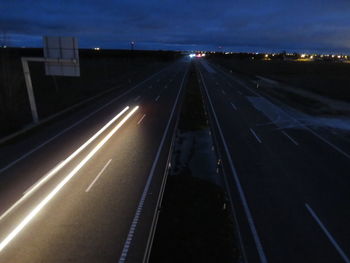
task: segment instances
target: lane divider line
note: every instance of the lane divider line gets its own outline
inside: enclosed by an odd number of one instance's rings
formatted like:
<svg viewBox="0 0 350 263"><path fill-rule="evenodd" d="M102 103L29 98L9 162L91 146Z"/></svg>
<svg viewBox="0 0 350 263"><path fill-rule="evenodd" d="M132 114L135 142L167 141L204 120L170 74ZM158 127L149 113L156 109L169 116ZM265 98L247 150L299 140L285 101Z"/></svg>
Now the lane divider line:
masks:
<svg viewBox="0 0 350 263"><path fill-rule="evenodd" d="M111 158L105 165L95 178L87 188L85 191L85 192L89 192L91 188L92 188L95 183L100 177L106 169L111 162L112 160Z"/></svg>
<svg viewBox="0 0 350 263"><path fill-rule="evenodd" d="M146 114L143 114L143 115L137 123L139 125L146 116Z"/></svg>
<svg viewBox="0 0 350 263"><path fill-rule="evenodd" d="M259 143L262 143L261 139L258 137L254 130L250 128L250 131L254 136Z"/></svg>
<svg viewBox="0 0 350 263"><path fill-rule="evenodd" d="M231 106L232 106L234 110L237 110L237 108L233 102L231 102Z"/></svg>
<svg viewBox="0 0 350 263"><path fill-rule="evenodd" d="M129 106L127 106L106 124L96 133L87 141L83 144L69 156L64 160L61 162L54 168L45 175L25 192L23 196L17 201L8 209L0 216L0 221L3 219L14 209L27 198L27 197L33 193L41 186L45 183L73 159L81 152L109 127L127 111L129 110Z"/></svg>
<svg viewBox="0 0 350 263"><path fill-rule="evenodd" d="M346 152L333 143L328 140L319 134L311 128L310 128L290 114L285 110L284 110L280 107L281 110L288 116L295 121L303 128L308 131L316 137L322 141L327 144L336 151L346 157L346 158L350 159L350 154ZM276 101L280 103L278 104L284 104L274 99L270 96L266 95L262 96L258 93L250 88L241 81L237 79L233 79L233 77L221 69L220 70L224 76L225 75L228 78L232 79L237 83L257 96L263 98L272 105L276 105L271 102L272 101ZM215 67L218 68L219 70L219 67Z"/></svg>
<svg viewBox="0 0 350 263"><path fill-rule="evenodd" d="M202 81L203 85L211 110L212 110L216 125L218 129L221 140L223 144L230 168L232 172L234 180L238 190L238 193L240 197L244 211L246 215L248 222L258 253L261 263L268 263L265 253L254 222L252 214L248 205L247 199L246 199L244 191L240 182L238 174L235 167L231 156L226 142L220 125L216 114L203 77L202 72L198 68Z"/></svg>
<svg viewBox="0 0 350 263"><path fill-rule="evenodd" d="M171 67L167 67L155 73L146 79L145 79L137 84L133 87L127 90L120 95L105 104L96 110L90 113L72 125L66 128L46 141L29 151L10 163L0 169L0 174L6 170L10 168L22 160L26 158L35 152L55 139L61 135L65 133L81 123L89 118L98 112L107 107L124 96L130 93L136 89L156 76L170 68Z"/></svg>
<svg viewBox="0 0 350 263"><path fill-rule="evenodd" d="M0 244L0 252L14 239L33 218L46 206L49 201L53 199L56 195L78 172L96 153L97 151L101 149L104 144L116 133L129 118L138 110L139 106L136 106L107 134L99 143L94 149L90 151L88 155L63 179L35 208L12 230Z"/></svg>
<svg viewBox="0 0 350 263"><path fill-rule="evenodd" d="M298 146L300 144L294 140L296 139L294 139L284 131L281 131L287 138L291 140L294 144Z"/></svg>
<svg viewBox="0 0 350 263"><path fill-rule="evenodd" d="M305 206L313 218L318 224L325 234L329 240L335 248L342 258L346 263L350 263L350 259L348 257L344 252L337 242L326 228L322 222L318 217L311 207L306 203L305 202Z"/></svg>
<svg viewBox="0 0 350 263"><path fill-rule="evenodd" d="M156 101L158 101L160 97L160 95L158 95L155 100Z"/></svg>
<svg viewBox="0 0 350 263"><path fill-rule="evenodd" d="M140 200L138 205L125 242L123 248L121 255L119 259L119 263L124 263L126 260L130 246L134 236L136 229L144 204L146 198L152 181L157 164L159 160L161 151L163 148L164 143L168 133L169 128L175 112L176 107L178 103L179 97L183 88L184 83L187 71L182 80L179 91L176 98L166 127L161 141L157 151L156 156L152 165L147 181Z"/></svg>

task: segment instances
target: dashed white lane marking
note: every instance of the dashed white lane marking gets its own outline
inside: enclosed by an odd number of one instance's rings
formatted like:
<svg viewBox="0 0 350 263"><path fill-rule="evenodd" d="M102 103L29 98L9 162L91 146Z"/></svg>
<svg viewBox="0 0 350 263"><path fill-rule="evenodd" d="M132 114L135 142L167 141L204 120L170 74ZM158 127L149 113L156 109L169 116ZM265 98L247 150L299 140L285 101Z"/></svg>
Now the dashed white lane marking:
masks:
<svg viewBox="0 0 350 263"><path fill-rule="evenodd" d="M158 95L155 100L156 101L158 101L160 97L160 95Z"/></svg>
<svg viewBox="0 0 350 263"><path fill-rule="evenodd" d="M241 91L237 91L239 95L243 95Z"/></svg>
<svg viewBox="0 0 350 263"><path fill-rule="evenodd" d="M169 119L159 146L153 163L144 189L139 203L131 225L120 257L119 259L119 263L124 263L126 260L131 243L133 239L136 228L139 221L142 210L143 209L145 200L148 193L151 182L153 178L156 167L159 160L161 151L163 148L164 143L172 120L175 112L176 106L178 102L184 83L187 72L186 72L182 80L179 91L175 100Z"/></svg>
<svg viewBox="0 0 350 263"><path fill-rule="evenodd" d="M281 132L296 145L298 146L299 145L298 142L297 142L289 135L284 131Z"/></svg>
<svg viewBox="0 0 350 263"><path fill-rule="evenodd" d="M199 71L202 80L203 86L209 102L210 107L211 107L216 124L218 128L219 134L223 143L227 158L237 187L239 195L241 199L243 206L248 222L251 231L255 242L260 259L260 263L266 263L268 262L258 234L255 225L252 214L249 208L245 194L241 184L239 178L226 142L216 114L210 97L202 74L200 70Z"/></svg>
<svg viewBox="0 0 350 263"><path fill-rule="evenodd" d="M289 117L293 119L298 123L305 129L321 140L325 143L327 144L335 150L346 157L346 158L350 159L350 154L346 152L341 149L336 145L331 142L320 135L312 129L308 127L303 123L298 120L289 114L285 111L284 111ZM243 87L251 92L258 97L262 97L261 95L250 88L241 81L235 78L234 81L241 85ZM228 77L232 79L233 77L227 73L220 69L223 74ZM271 101L267 100L270 104L274 104Z"/></svg>
<svg viewBox="0 0 350 263"><path fill-rule="evenodd" d="M231 106L232 106L234 110L237 110L237 108L233 102L231 102Z"/></svg>
<svg viewBox="0 0 350 263"><path fill-rule="evenodd" d="M349 259L337 242L326 228L324 225L313 210L306 202L305 205L307 209L311 215L318 224L325 234L335 248L346 263L350 263L350 261Z"/></svg>
<svg viewBox="0 0 350 263"><path fill-rule="evenodd" d="M225 95L226 95L226 93L223 89L222 91L222 94Z"/></svg>
<svg viewBox="0 0 350 263"><path fill-rule="evenodd" d="M134 101L138 101L141 97L142 96L137 96L134 100Z"/></svg>
<svg viewBox="0 0 350 263"><path fill-rule="evenodd" d="M144 114L137 123L139 125L145 117L147 115L145 114Z"/></svg>
<svg viewBox="0 0 350 263"><path fill-rule="evenodd" d="M262 143L261 139L258 137L254 130L250 128L250 131L254 136L259 143Z"/></svg>
<svg viewBox="0 0 350 263"><path fill-rule="evenodd" d="M91 188L92 188L95 183L99 178L108 166L112 160L111 158L105 165L95 178L88 187L85 191L85 192L89 192Z"/></svg>

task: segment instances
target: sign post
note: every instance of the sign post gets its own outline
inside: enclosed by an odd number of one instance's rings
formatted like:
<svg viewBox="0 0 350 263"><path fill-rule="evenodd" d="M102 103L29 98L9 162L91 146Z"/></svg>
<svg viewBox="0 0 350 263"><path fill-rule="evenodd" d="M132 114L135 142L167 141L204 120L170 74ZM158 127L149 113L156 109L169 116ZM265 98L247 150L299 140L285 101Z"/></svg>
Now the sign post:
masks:
<svg viewBox="0 0 350 263"><path fill-rule="evenodd" d="M78 49L77 39L72 37L44 37L44 57L22 57L21 59L25 80L32 115L33 121L35 124L39 123L39 119L37 110L33 88L30 73L28 62L45 62L45 67L46 75L71 76L80 76L80 71Z"/></svg>

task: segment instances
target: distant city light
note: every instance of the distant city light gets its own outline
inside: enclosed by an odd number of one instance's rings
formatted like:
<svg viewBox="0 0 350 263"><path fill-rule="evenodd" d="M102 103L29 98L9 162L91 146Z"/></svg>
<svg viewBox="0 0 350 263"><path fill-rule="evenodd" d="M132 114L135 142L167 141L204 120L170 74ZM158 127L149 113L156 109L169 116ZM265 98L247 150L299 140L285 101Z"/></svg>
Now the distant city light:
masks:
<svg viewBox="0 0 350 263"><path fill-rule="evenodd" d="M306 54L301 54L301 58L305 58L306 56Z"/></svg>
<svg viewBox="0 0 350 263"><path fill-rule="evenodd" d="M269 55L267 54L265 54L265 58L268 58Z"/></svg>

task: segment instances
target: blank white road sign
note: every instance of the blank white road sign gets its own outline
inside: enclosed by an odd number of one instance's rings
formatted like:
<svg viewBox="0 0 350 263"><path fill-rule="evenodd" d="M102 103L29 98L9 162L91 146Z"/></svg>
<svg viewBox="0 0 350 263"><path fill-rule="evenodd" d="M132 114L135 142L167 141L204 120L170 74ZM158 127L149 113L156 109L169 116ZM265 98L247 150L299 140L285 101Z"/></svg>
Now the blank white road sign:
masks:
<svg viewBox="0 0 350 263"><path fill-rule="evenodd" d="M45 61L45 67L46 75L71 76L80 76L79 56L78 47L78 43L77 38L73 37L67 37L45 36L43 40L44 42L44 55L45 59L56 59L63 60L60 62L51 62Z"/></svg>

